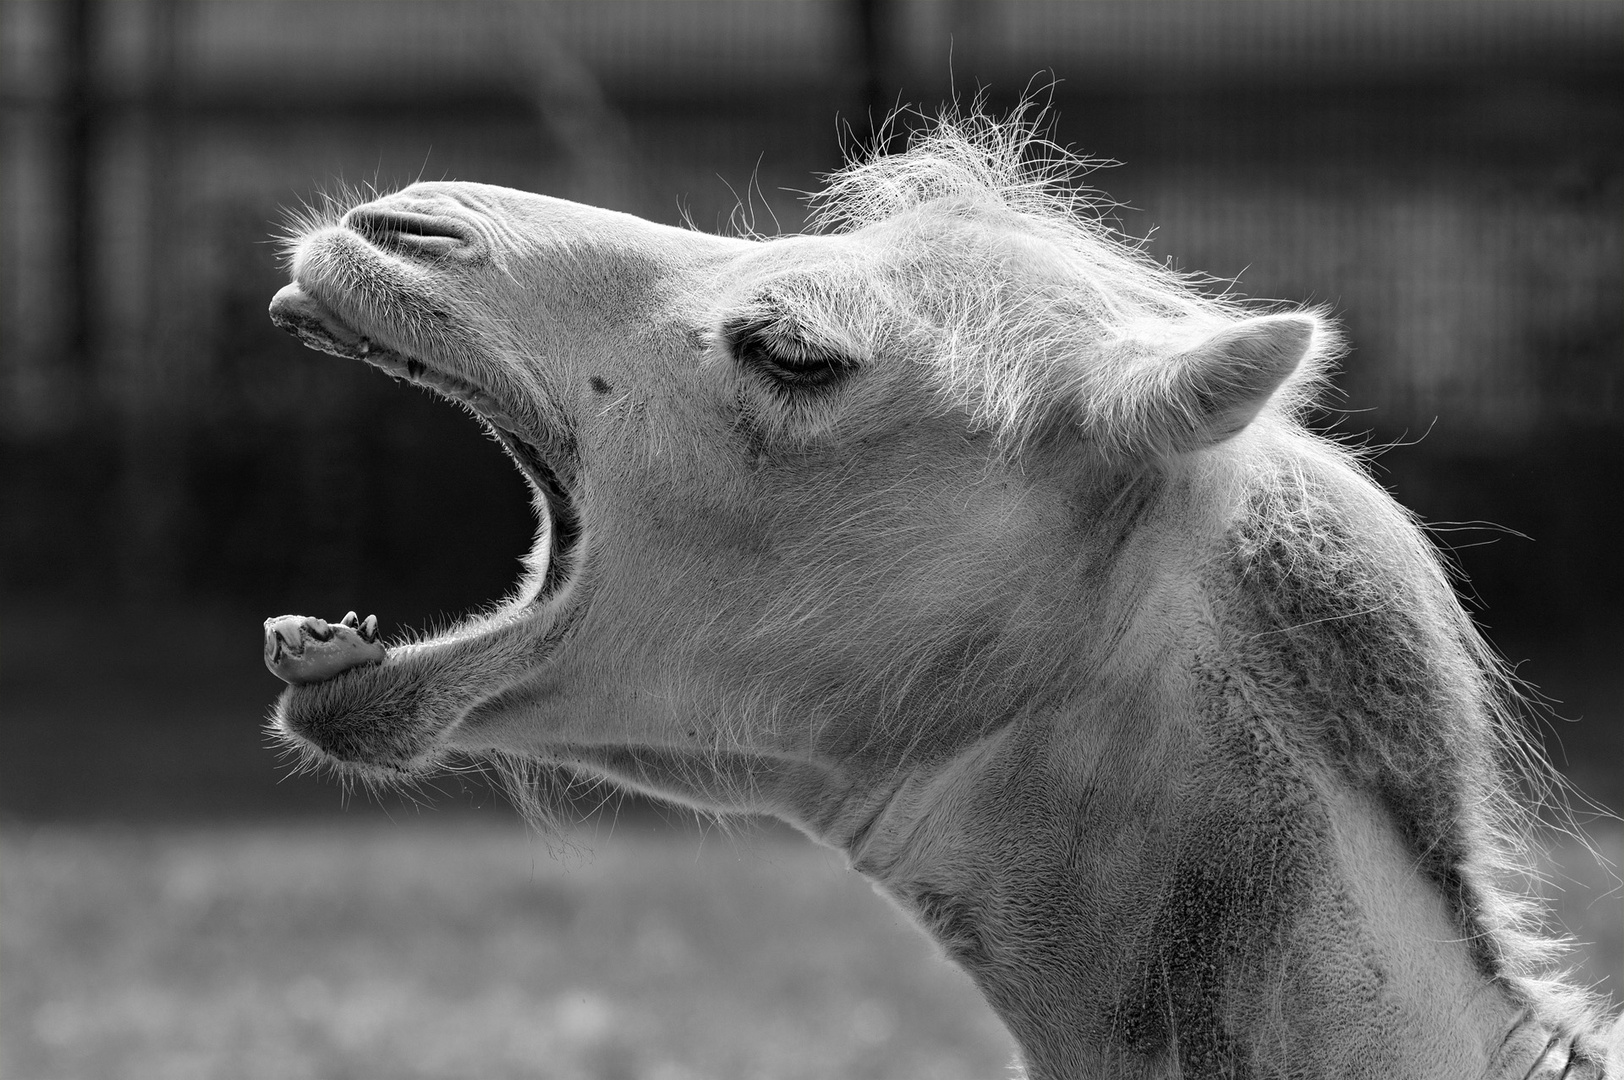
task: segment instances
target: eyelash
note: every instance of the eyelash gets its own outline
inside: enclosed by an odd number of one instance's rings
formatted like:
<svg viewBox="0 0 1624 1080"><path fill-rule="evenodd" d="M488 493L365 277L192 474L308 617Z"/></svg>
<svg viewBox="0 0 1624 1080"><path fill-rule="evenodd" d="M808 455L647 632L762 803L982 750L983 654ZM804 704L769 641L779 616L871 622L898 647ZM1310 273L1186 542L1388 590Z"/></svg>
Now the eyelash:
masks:
<svg viewBox="0 0 1624 1080"><path fill-rule="evenodd" d="M819 391L832 389L855 370L856 364L844 355L810 347L803 340L772 332L783 325L765 319L729 324L723 329L736 362L767 379L780 391Z"/></svg>

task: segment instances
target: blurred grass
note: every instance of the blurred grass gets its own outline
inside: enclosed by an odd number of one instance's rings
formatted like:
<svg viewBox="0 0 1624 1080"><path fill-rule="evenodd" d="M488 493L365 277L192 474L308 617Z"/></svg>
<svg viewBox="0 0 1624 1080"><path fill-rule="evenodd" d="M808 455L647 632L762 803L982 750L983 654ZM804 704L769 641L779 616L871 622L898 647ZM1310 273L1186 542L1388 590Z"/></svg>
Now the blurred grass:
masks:
<svg viewBox="0 0 1624 1080"><path fill-rule="evenodd" d="M738 836L659 833L648 825L586 839L558 858L518 824L464 820L444 823L136 828L81 826L8 827L0 836L0 1074L9 1080L241 1078L598 1078L941 1078L1000 1076L1013 1055L1007 1037L964 977L834 855L775 829Z"/></svg>
<svg viewBox="0 0 1624 1080"><path fill-rule="evenodd" d="M561 854L517 824L464 817L433 821L207 827L7 826L0 835L0 1074L9 1080L241 1078L593 1078L603 1080L998 1077L1013 1054L1006 1036L963 976L833 854L770 826L733 836L640 825L573 835ZM1564 921L1585 941L1582 975L1617 988L1624 973L1624 908L1602 869L1575 842L1553 853ZM1624 831L1614 826L1596 837L1611 858L1624 854Z"/></svg>

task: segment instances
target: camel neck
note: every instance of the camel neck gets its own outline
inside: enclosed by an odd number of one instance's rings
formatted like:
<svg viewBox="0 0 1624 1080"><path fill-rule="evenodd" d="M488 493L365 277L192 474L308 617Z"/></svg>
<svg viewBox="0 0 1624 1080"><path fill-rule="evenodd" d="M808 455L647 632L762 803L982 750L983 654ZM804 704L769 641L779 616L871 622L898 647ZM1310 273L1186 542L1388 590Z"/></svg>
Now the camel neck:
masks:
<svg viewBox="0 0 1624 1080"><path fill-rule="evenodd" d="M853 862L907 908L977 983L1018 1042L1031 1080L1102 1076L1481 1078L1492 1075L1522 1011L1506 990L1478 971L1441 896L1419 875L1378 806L1296 765L1281 746L1230 746L1231 764L1252 774L1222 777L1162 760L1165 750L1147 739L1131 754L1083 773L1056 766L1055 725L1004 730L952 762L902 781L863 831ZM1533 1060L1541 1027L1530 1023L1515 1053ZM1154 766L1178 780L1148 788L1140 783Z"/></svg>

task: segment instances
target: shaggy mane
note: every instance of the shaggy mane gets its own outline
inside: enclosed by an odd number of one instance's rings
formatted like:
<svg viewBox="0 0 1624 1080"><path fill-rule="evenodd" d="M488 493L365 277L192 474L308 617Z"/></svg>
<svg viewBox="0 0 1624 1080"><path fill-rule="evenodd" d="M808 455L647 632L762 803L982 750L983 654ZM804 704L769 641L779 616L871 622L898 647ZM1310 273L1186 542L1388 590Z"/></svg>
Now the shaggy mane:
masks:
<svg viewBox="0 0 1624 1080"><path fill-rule="evenodd" d="M1003 120L951 111L911 132L906 151L888 154L877 148L855 158L809 197L814 232L853 233L884 226L920 241L907 276L925 278L931 286L905 299L923 324L936 329L925 342L904 343L940 366L949 403L968 411L975 426L995 432L1009 450L1075 422L1080 408L1091 441L1114 457L1132 457L1139 436L1138 417L1112 412L1109 404L1140 400L1131 383L1149 377L1153 362L1242 321L1295 306L1246 301L1215 289L1218 279L1176 271L1151 259L1142 242L1111 226L1105 213L1116 205L1082 183L1082 177L1110 162L1082 157L1047 138L1045 112L1028 106ZM1270 412L1293 417L1313 403L1344 347L1323 311L1308 310L1320 329L1297 371L1271 400ZM1116 362L1093 363L1108 351Z"/></svg>

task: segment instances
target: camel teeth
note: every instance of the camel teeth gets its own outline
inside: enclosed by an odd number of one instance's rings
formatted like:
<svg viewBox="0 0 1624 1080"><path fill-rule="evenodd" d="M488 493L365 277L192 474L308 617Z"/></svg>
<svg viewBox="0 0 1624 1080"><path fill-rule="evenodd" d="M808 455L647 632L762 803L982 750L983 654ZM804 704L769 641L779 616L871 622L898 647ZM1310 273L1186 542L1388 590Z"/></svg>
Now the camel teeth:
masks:
<svg viewBox="0 0 1624 1080"><path fill-rule="evenodd" d="M378 622L375 614L370 614L360 623L359 632L363 639L369 642L376 640L378 629Z"/></svg>
<svg viewBox="0 0 1624 1080"><path fill-rule="evenodd" d="M355 629L359 626L357 613L351 609L340 621L341 625L345 626L351 629Z"/></svg>

